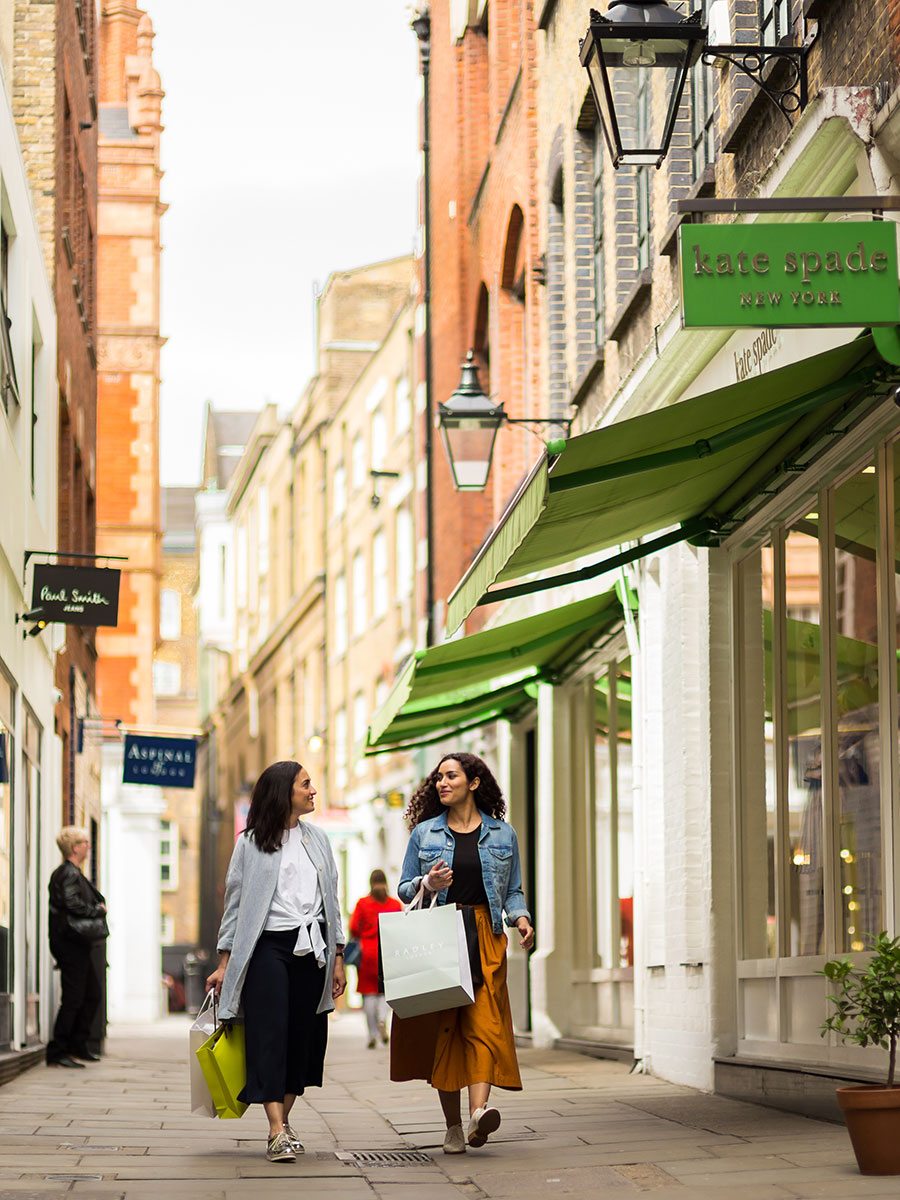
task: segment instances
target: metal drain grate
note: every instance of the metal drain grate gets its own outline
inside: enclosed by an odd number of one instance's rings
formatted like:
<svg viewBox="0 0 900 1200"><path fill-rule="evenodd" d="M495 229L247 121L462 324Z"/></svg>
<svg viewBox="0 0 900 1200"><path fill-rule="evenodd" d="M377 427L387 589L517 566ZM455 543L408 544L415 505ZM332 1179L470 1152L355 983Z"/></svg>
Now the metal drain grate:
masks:
<svg viewBox="0 0 900 1200"><path fill-rule="evenodd" d="M431 1165L433 1161L430 1155L420 1151L406 1150L393 1151L389 1150L359 1150L357 1151L337 1152L335 1156L340 1161L360 1166L370 1166L387 1165L392 1166Z"/></svg>
<svg viewBox="0 0 900 1200"><path fill-rule="evenodd" d="M44 1176L44 1180L53 1181L102 1181L103 1176L99 1174L79 1174L67 1173L65 1174L49 1174Z"/></svg>

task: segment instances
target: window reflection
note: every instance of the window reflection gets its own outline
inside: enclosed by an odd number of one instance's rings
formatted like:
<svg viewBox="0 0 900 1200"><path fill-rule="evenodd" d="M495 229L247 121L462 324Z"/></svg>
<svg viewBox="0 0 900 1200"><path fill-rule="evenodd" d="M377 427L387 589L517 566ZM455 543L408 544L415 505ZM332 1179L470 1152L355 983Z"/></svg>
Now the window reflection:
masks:
<svg viewBox="0 0 900 1200"><path fill-rule="evenodd" d="M865 949L868 938L883 928L879 740L877 579L876 568L877 510L876 474L871 464L835 490L835 581L837 673L838 839L841 928L838 935L844 951Z"/></svg>
<svg viewBox="0 0 900 1200"><path fill-rule="evenodd" d="M814 955L822 952L824 933L824 883L821 737L822 725L822 670L820 626L821 594L818 511L812 510L788 530L785 542L785 591L786 613L785 656L787 744L788 752L788 803L790 850L790 953L797 955Z"/></svg>

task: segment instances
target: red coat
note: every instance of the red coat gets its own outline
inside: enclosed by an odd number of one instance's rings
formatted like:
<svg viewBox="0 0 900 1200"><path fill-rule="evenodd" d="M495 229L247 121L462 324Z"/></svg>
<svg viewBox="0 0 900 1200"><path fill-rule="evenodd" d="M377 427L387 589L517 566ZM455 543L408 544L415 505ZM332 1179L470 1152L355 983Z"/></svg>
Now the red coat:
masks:
<svg viewBox="0 0 900 1200"><path fill-rule="evenodd" d="M358 969L357 992L362 995L378 993L378 917L380 913L401 911L402 906L398 900L389 896L383 901L378 901L371 894L363 897L357 902L349 923L350 935L359 940L362 956Z"/></svg>

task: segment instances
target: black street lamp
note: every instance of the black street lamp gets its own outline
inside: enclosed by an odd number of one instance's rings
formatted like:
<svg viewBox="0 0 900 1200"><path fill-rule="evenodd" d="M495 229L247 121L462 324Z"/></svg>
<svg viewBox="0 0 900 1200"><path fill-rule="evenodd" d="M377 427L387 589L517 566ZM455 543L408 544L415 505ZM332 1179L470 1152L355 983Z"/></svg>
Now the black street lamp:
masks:
<svg viewBox="0 0 900 1200"><path fill-rule="evenodd" d="M482 390L473 353L470 349L464 364L459 386L446 403L439 403L439 427L456 489L461 490L483 490L489 476L497 433L505 418L504 404L493 402Z"/></svg>
<svg viewBox="0 0 900 1200"><path fill-rule="evenodd" d="M438 422L456 491L479 491L485 488L490 473L497 432L502 424L547 425L562 427L568 435L572 420L565 418L511 418L506 414L503 403L492 400L482 391L473 351L469 350L464 363L459 386L446 403L438 404ZM560 454L566 445L564 439L553 439L545 442L549 454Z"/></svg>
<svg viewBox="0 0 900 1200"><path fill-rule="evenodd" d="M594 100L615 169L623 165L661 165L668 152L688 72L701 56L707 65L724 59L744 73L774 102L788 122L805 105L807 97L806 59L810 46L771 46L740 44L709 45L707 28L700 11L684 16L672 10L666 0L612 0L605 15L591 9L589 31L580 44L580 60L588 73ZM773 83L766 68L772 59L780 59L788 69L784 87ZM662 81L659 90L653 87L654 80Z"/></svg>

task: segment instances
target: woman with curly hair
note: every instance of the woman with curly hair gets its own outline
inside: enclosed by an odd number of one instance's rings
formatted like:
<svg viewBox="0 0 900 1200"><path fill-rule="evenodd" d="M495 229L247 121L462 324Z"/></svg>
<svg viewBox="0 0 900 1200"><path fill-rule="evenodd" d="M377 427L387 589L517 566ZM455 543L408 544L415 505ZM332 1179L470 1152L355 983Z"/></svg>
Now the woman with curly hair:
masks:
<svg viewBox="0 0 900 1200"><path fill-rule="evenodd" d="M482 981L476 988L473 1004L403 1020L394 1016L391 1043L391 1080L424 1079L437 1089L447 1129L443 1145L445 1154L464 1153L467 1145L480 1148L500 1125L500 1111L488 1104L492 1086L521 1091L507 987L506 937L501 923L504 909L508 926L517 928L523 950L532 950L535 936L523 893L516 833L504 819L505 804L498 784L486 764L475 755L459 752L444 757L413 795L406 816L411 833L401 873L399 896L409 904L423 885L426 893L437 893L436 903L472 907L478 936ZM460 1091L468 1088L469 1121L465 1135L462 1129Z"/></svg>

